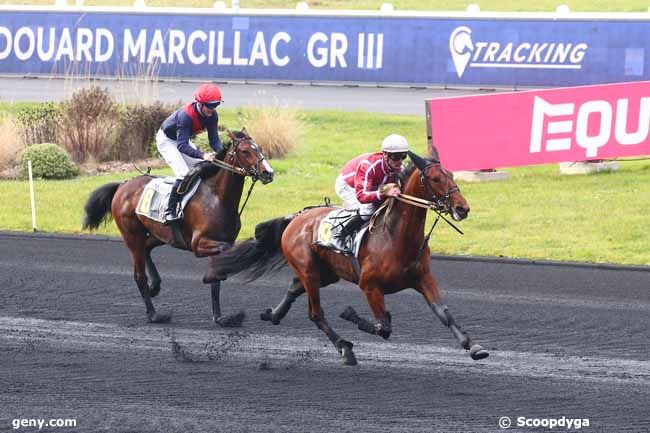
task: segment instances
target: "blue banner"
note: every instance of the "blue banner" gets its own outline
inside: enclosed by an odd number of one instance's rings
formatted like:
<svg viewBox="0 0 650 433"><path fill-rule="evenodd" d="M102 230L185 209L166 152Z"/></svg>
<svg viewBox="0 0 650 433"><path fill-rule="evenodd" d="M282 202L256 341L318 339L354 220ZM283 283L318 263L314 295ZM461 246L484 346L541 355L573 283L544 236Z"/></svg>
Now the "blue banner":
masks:
<svg viewBox="0 0 650 433"><path fill-rule="evenodd" d="M57 12L4 10L0 17L0 74L88 76L101 75L129 77L150 76L220 80L262 80L420 85L566 86L644 80L650 80L650 58L646 54L650 33L650 21L621 20L467 19L457 18L289 15L284 16L252 15L91 12Z"/></svg>

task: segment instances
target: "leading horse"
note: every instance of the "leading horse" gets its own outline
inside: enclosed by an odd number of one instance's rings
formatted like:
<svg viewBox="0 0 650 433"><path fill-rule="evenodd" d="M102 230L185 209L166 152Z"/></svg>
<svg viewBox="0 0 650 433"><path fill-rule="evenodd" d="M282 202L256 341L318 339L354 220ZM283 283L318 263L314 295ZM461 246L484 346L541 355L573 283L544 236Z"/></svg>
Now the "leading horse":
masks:
<svg viewBox="0 0 650 433"><path fill-rule="evenodd" d="M153 176L143 175L121 183L107 183L93 192L86 203L83 229L97 229L101 223L113 217L125 243L132 255L135 281L145 304L147 317L150 322L167 322L171 315L158 313L155 309L151 299L159 294L161 279L151 257L151 250L160 245L169 244L177 248L191 251L198 257L215 256L231 247L242 227L238 210L243 188L245 176L250 176L255 183L258 179L265 185L273 180L273 170L265 158L260 148L244 129L229 133L232 143L219 165L204 163L202 168L211 174L201 184L186 206L180 226L175 234L174 228L137 214L136 209L145 186ZM220 280L208 272L204 277L204 282L211 282L213 320L220 326L239 326L245 317L243 312L233 315L222 315L220 305Z"/></svg>
<svg viewBox="0 0 650 433"><path fill-rule="evenodd" d="M412 287L421 294L433 312L476 361L490 355L478 344L474 343L455 321L447 306L442 303L439 287L430 271L430 251L424 233L427 210L401 201L395 201L390 212L378 219L373 231L364 237L358 255L358 267L353 264L354 258L339 254L316 243L320 222L332 209L328 207L308 208L296 214L262 223L256 227L255 238L236 245L213 262L220 274L234 274L245 271L252 280L287 261L296 276L280 305L263 313L261 318L277 325L286 314L297 297L306 292L308 297L309 318L324 332L341 355L345 364L354 365L356 360L351 343L341 338L328 323L320 303L320 288L336 282L341 278L358 284L364 293L376 321L372 323L359 317L350 307L340 316L358 324L361 330L387 339L391 333L391 316L385 305L384 296ZM450 173L441 166L436 150L433 147L431 158L425 159L409 152L413 164L402 173L403 194L419 198L419 203L428 202L440 212L450 214L456 221L466 218L470 209Z"/></svg>

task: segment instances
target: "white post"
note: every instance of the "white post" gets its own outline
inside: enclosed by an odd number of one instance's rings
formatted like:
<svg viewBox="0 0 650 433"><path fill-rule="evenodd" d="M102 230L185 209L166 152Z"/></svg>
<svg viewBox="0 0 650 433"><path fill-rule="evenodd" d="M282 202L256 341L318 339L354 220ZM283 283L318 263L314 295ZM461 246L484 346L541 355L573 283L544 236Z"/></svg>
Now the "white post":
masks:
<svg viewBox="0 0 650 433"><path fill-rule="evenodd" d="M32 172L32 164L31 160L28 160L28 170L30 190L31 214L32 212L32 228L35 233L37 231L36 224L36 216L35 199L33 179Z"/></svg>

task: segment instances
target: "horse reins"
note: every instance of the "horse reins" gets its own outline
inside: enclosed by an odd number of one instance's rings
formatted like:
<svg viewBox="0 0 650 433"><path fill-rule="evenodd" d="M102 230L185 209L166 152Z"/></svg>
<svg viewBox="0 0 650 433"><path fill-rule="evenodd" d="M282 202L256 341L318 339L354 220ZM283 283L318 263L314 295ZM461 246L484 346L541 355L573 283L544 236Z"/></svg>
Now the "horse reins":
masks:
<svg viewBox="0 0 650 433"><path fill-rule="evenodd" d="M240 162L239 157L236 152L238 144L245 140L250 140L256 152L257 160L257 166L254 173L251 173L245 169L225 162L220 160L213 160L212 163L227 170L245 177L250 175L253 180L246 196L245 200L238 213L240 218L252 193L253 188L258 180L260 164L264 161L265 157L261 153L257 144L250 138L244 138L242 139L234 139L233 148L229 152L238 163Z"/></svg>

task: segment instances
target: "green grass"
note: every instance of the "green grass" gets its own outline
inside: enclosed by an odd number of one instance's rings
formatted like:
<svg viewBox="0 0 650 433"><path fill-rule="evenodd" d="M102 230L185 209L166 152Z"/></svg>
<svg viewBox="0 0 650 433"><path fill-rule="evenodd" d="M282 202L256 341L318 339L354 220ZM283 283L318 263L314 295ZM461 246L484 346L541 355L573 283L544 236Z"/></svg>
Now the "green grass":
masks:
<svg viewBox="0 0 650 433"><path fill-rule="evenodd" d="M396 10L437 11L453 11L464 10L469 3L478 3L483 11L554 11L558 4L566 4L574 11L616 11L621 12L646 11L648 7L647 1L641 0L570 0L566 1L554 0L529 1L499 0L459 0L437 1L433 2L424 0L396 0L392 2ZM383 3L391 0L362 0L358 1L340 0L311 0L307 2L311 9L333 9L378 10ZM298 1L274 0L240 0L241 8L278 9L294 9ZM180 2L169 0L145 0L148 6L161 7L198 7L209 8L213 6L214 0L188 0ZM85 4L91 6L129 6L133 4L133 0L87 0ZM42 5L52 5L54 0L2 0L0 3L11 4ZM226 0L227 7L231 5L231 0ZM74 4L74 0L68 0L68 4Z"/></svg>
<svg viewBox="0 0 650 433"><path fill-rule="evenodd" d="M459 183L472 209L469 218L460 224L466 235L461 237L443 223L436 229L431 244L433 253L494 256L650 265L650 235L647 230L650 211L650 161L623 161L619 172L582 176L559 176L557 164L543 166L508 169L510 180L493 183ZM358 112L311 111L304 114L308 125L305 142L288 159L271 161L278 175L273 183L256 187L244 215L240 239L251 236L256 223L299 210L305 206L321 203L326 196L339 203L332 186L341 165L358 153L377 149L382 137L392 132L403 133L418 152L424 153L425 120L419 116L388 116ZM80 233L83 204L93 190L106 182L121 181L138 173L79 178L68 181L37 181L35 187L37 208L38 228L43 231ZM28 183L19 181L0 181L0 230L31 231L31 220ZM232 128L238 127L234 111L222 110L222 122ZM112 222L99 233L112 235L119 234ZM169 174L170 170L157 170L156 174Z"/></svg>

